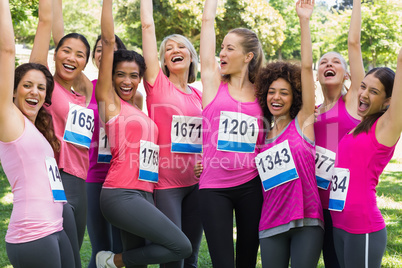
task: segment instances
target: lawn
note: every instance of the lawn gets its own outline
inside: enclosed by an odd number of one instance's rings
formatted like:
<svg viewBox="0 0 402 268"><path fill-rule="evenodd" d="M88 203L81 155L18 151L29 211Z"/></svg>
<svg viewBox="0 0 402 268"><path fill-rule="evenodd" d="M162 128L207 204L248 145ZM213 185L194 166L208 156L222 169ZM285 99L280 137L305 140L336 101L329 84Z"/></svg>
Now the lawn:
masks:
<svg viewBox="0 0 402 268"><path fill-rule="evenodd" d="M382 176L379 186L377 187L378 203L387 224L388 238L387 249L383 261L382 267L402 267L402 172L385 172ZM0 257L0 268L12 268L9 262L6 253L4 237L6 233L8 223L12 208L12 198L11 189L5 176L1 168L0 169ZM200 251L198 264L200 268L205 268L212 267L205 238L203 238ZM81 256L83 267L87 267L91 253L91 247L88 236L86 235L81 251ZM317 267L324 267L322 259ZM259 257L257 267L261 267L261 262ZM151 265L149 267L155 268L159 265Z"/></svg>

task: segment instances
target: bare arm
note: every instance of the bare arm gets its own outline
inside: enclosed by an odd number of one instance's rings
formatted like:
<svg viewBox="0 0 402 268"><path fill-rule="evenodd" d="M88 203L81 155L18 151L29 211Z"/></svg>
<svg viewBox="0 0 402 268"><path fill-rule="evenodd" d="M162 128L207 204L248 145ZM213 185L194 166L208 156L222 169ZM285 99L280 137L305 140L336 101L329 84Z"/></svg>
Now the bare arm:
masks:
<svg viewBox="0 0 402 268"><path fill-rule="evenodd" d="M20 112L13 103L13 88L14 80L15 58L15 51L14 34L12 22L8 0L0 0L0 79L0 127L2 131L0 131L0 141L7 142L14 140L21 135L24 128L24 123Z"/></svg>
<svg viewBox="0 0 402 268"><path fill-rule="evenodd" d="M314 0L303 0L303 4L300 0L296 4L296 10L299 17L301 32L301 72L302 92L302 101L303 103L301 109L298 114L299 125L302 127L303 132L309 139L314 140L314 130L313 126L314 120L315 98L315 88L314 77L312 67L313 61L311 36L309 24L314 6Z"/></svg>
<svg viewBox="0 0 402 268"><path fill-rule="evenodd" d="M155 32L155 26L153 18L153 11L152 0L141 0L141 12L140 10L142 29L142 42L143 54L147 67L146 71L144 75L144 79L152 85L154 84L158 74L160 68L159 64L158 55L157 44Z"/></svg>
<svg viewBox="0 0 402 268"><path fill-rule="evenodd" d="M52 30L53 40L55 44L56 48L61 39L64 35L64 23L62 9L62 0L54 0L53 5L53 18L54 18L52 26Z"/></svg>
<svg viewBox="0 0 402 268"><path fill-rule="evenodd" d="M47 66L47 62L49 46L50 42L52 25L52 4L53 0L39 0L39 20L34 42L33 48L30 57L30 62L40 63L41 64Z"/></svg>
<svg viewBox="0 0 402 268"><path fill-rule="evenodd" d="M348 51L350 68L351 82L351 86L345 97L346 106L349 113L357 116L357 96L360 85L365 75L365 73L362 59L361 44L361 0L353 0L353 8L352 12L348 38Z"/></svg>
<svg viewBox="0 0 402 268"><path fill-rule="evenodd" d="M95 94L99 109L99 113L103 121L106 122L111 118L120 113L120 105L119 98L113 89L112 80L112 71L115 39L114 30L114 26L112 10L112 0L103 0L101 21L102 59L100 63L99 74L98 80L96 85Z"/></svg>
<svg viewBox="0 0 402 268"><path fill-rule="evenodd" d="M200 41L200 49L201 71L201 79L203 86L203 94L202 99L203 107L205 107L213 100L217 93L219 86L220 82L220 78L219 67L217 62L215 58L216 48L216 38L214 24L216 14L217 4L217 0L206 0L205 3L202 19L202 23Z"/></svg>
<svg viewBox="0 0 402 268"><path fill-rule="evenodd" d="M401 133L402 129L402 65L402 49L401 49L398 56L397 65L394 84L391 98L389 102L389 107L387 111L379 119L376 128L376 137L379 142L384 145L389 146L393 146L397 141Z"/></svg>

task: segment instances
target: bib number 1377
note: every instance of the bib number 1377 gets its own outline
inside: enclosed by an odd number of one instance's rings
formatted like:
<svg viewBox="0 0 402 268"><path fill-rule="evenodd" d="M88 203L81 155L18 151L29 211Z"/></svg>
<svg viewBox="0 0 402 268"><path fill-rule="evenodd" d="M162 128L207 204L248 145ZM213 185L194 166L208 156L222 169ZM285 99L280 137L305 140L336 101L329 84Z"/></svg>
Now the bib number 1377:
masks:
<svg viewBox="0 0 402 268"><path fill-rule="evenodd" d="M334 173L332 176L329 205L329 210L337 211L341 211L344 209L349 185L350 177L350 173L348 169L342 168L334 168Z"/></svg>

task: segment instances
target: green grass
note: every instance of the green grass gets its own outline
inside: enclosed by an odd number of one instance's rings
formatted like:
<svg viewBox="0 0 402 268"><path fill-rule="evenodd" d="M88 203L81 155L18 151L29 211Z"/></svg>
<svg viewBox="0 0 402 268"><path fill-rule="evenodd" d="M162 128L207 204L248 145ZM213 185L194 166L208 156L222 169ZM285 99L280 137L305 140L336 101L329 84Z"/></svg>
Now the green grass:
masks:
<svg viewBox="0 0 402 268"><path fill-rule="evenodd" d="M381 177L379 186L377 188L378 204L385 219L387 224L388 240L386 252L383 259L382 267L387 268L402 267L402 172L385 172ZM3 171L0 166L0 256L0 268L12 268L7 257L4 238L7 228L12 208L12 198L11 189L5 176ZM205 238L203 238L199 254L198 264L200 268L207 268L212 267ZM91 254L91 247L87 233L81 250L82 267L87 267ZM261 261L258 255L257 267L261 267ZM318 267L323 268L324 264L321 258ZM148 267L155 268L160 267L157 265L151 265Z"/></svg>

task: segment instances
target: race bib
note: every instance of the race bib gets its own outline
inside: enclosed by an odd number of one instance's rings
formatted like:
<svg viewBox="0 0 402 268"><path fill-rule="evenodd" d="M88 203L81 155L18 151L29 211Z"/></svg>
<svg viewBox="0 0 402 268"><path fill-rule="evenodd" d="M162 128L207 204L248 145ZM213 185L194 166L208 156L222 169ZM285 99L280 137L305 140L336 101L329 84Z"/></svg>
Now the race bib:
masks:
<svg viewBox="0 0 402 268"><path fill-rule="evenodd" d="M45 160L46 165L51 189L52 190L53 198L54 202L67 202L62 182L61 177L56 161L53 157L46 157Z"/></svg>
<svg viewBox="0 0 402 268"><path fill-rule="evenodd" d="M65 130L63 138L64 141L80 146L84 147L89 148L91 141L94 129L94 115L93 110L71 103L69 103L69 111L66 123Z"/></svg>
<svg viewBox="0 0 402 268"><path fill-rule="evenodd" d="M102 126L100 126L99 133L98 155L98 159L97 162L100 163L110 163L112 157L111 152L110 146L105 130Z"/></svg>
<svg viewBox="0 0 402 268"><path fill-rule="evenodd" d="M171 130L171 152L176 153L202 153L202 118L196 117L185 116L173 115L172 119Z"/></svg>
<svg viewBox="0 0 402 268"><path fill-rule="evenodd" d="M288 140L276 145L269 149L257 155L255 159L258 171L265 191L270 190L280 185L291 181L299 178L291 152L289 146Z"/></svg>
<svg viewBox="0 0 402 268"><path fill-rule="evenodd" d="M152 142L140 140L140 155L139 159L140 163L139 174L139 180L156 183L158 182L158 176L159 154L159 146Z"/></svg>
<svg viewBox="0 0 402 268"><path fill-rule="evenodd" d="M257 118L241 113L224 111L221 111L219 125L218 139L217 146L217 150L231 152L252 153L254 152L259 131L258 123L257 122Z"/></svg>
<svg viewBox="0 0 402 268"><path fill-rule="evenodd" d="M337 211L341 211L344 209L349 185L350 177L350 172L348 169L342 168L334 168L334 173L332 176L329 204L329 210Z"/></svg>
<svg viewBox="0 0 402 268"><path fill-rule="evenodd" d="M332 178L333 173L336 154L333 152L329 150L319 146L316 146L316 157L315 161L316 169L316 178L318 187L322 189L327 190Z"/></svg>

